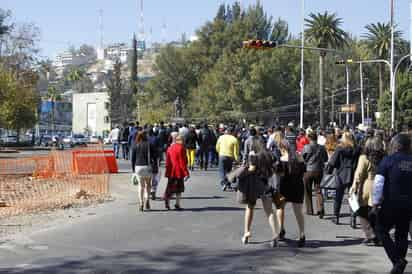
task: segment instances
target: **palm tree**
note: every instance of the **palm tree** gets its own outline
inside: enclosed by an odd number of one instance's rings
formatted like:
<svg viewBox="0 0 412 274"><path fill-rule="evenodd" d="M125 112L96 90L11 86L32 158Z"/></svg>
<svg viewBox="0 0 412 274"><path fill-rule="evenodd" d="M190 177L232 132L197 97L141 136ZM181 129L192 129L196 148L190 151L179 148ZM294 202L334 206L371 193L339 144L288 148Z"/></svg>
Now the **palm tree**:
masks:
<svg viewBox="0 0 412 274"><path fill-rule="evenodd" d="M79 90L78 87L78 85L80 82L84 77L84 71L78 68L72 68L66 78L68 81L72 82L75 87L74 86L74 90L78 89L77 91L80 92L80 88Z"/></svg>
<svg viewBox="0 0 412 274"><path fill-rule="evenodd" d="M377 22L379 23L374 23L366 25L365 27L368 32L361 36L365 39L369 47L375 55L376 58L381 59L388 59L390 50L391 38L391 27L390 23L385 23ZM384 65L381 63L379 63L379 98L381 98L383 94L384 87L383 86L383 75ZM400 31L394 31L394 37L396 42L399 42L400 38L402 34Z"/></svg>
<svg viewBox="0 0 412 274"><path fill-rule="evenodd" d="M324 14L319 13L317 14L311 13L308 19L305 19L307 29L306 32L306 36L309 42L313 43L316 47L323 48L340 48L346 44L347 34L341 27L343 20L337 17L336 13L329 14L326 10ZM319 90L320 112L320 123L321 127L324 127L324 118L323 73L324 59L326 55L327 51L320 51L319 60Z"/></svg>
<svg viewBox="0 0 412 274"><path fill-rule="evenodd" d="M52 126L52 132L54 135L55 129L55 102L61 100L61 96L58 92L56 87L54 86L49 86L47 92L47 99L51 102L52 106L51 114Z"/></svg>

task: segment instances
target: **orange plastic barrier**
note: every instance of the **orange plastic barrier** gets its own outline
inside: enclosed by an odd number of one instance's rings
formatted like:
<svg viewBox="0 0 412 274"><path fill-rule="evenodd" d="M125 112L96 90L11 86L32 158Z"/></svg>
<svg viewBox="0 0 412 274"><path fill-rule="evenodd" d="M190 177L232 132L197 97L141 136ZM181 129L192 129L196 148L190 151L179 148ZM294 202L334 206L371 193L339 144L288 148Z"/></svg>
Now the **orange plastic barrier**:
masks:
<svg viewBox="0 0 412 274"><path fill-rule="evenodd" d="M73 156L73 161L72 166L74 174L95 174L114 173L118 173L118 167L113 150L105 150L101 151L95 150L77 150L72 152Z"/></svg>

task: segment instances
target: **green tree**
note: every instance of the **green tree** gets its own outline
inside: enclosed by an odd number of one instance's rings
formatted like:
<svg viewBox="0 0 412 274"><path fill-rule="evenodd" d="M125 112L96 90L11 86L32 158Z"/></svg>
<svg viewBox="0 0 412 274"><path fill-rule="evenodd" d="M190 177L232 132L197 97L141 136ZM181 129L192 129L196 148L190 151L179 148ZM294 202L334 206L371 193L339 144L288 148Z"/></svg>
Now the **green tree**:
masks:
<svg viewBox="0 0 412 274"><path fill-rule="evenodd" d="M280 18L274 23L270 39L270 40L275 41L279 44L283 44L290 40L290 35L289 30L288 23Z"/></svg>
<svg viewBox="0 0 412 274"><path fill-rule="evenodd" d="M383 23L379 22L366 25L365 27L367 31L363 36L366 42L370 49L373 53L375 58L388 60L389 56L391 40L391 27L389 23ZM383 80L384 64L380 63L378 64L379 82L379 98L383 96L384 86ZM395 43L399 44L402 33L397 30L394 33Z"/></svg>
<svg viewBox="0 0 412 274"><path fill-rule="evenodd" d="M81 69L77 67L71 67L67 76L66 75L66 80L72 83L73 90L76 92L82 93L81 82L84 79L85 75L84 71Z"/></svg>
<svg viewBox="0 0 412 274"><path fill-rule="evenodd" d="M62 98L60 94L55 86L49 86L47 92L47 97L45 98L51 102L52 106L51 113L52 131L53 135L55 131L55 114L56 102L61 100Z"/></svg>
<svg viewBox="0 0 412 274"><path fill-rule="evenodd" d="M410 125L412 122L412 78L407 71L398 75L397 80L397 85L395 105L395 129L401 130L402 126ZM392 94L388 91L383 94L378 103L378 110L382 116L377 120L379 127L386 129L391 129L392 99Z"/></svg>
<svg viewBox="0 0 412 274"><path fill-rule="evenodd" d="M312 13L309 16L309 18L305 19L307 29L306 30L306 34L309 42L313 43L316 47L323 48L333 48L335 49L343 47L346 44L347 34L341 27L343 20L335 14L329 14L326 10L326 12L322 14L320 13L316 14ZM324 60L327 53L326 51L320 51L319 58L319 89L320 123L321 127L325 127L324 114L324 85L323 81L324 71L323 73L324 65Z"/></svg>
<svg viewBox="0 0 412 274"><path fill-rule="evenodd" d="M3 68L0 68L0 96L3 98L0 101L0 113L2 114L0 117L0 125L4 128L16 131L19 140L20 131L23 129L28 129L33 127L36 122L36 111L38 104L38 99L36 94L33 89L33 86L29 86L20 82L15 73L8 71Z"/></svg>

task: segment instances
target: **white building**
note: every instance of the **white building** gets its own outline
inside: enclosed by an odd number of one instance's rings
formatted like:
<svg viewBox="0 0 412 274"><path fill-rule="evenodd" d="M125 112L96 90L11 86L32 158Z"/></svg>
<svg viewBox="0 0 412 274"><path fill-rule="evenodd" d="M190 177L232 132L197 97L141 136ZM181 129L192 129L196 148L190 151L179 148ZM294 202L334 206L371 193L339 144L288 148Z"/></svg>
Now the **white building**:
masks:
<svg viewBox="0 0 412 274"><path fill-rule="evenodd" d="M82 55L75 55L72 53L67 51L57 55L55 60L53 64L56 68L57 69L61 70L68 66L76 66L83 65L88 63L90 59L90 57Z"/></svg>
<svg viewBox="0 0 412 274"><path fill-rule="evenodd" d="M132 49L126 44L124 43L118 43L110 45L106 48L106 50L105 55L107 59L114 60L119 59L122 63L126 63L128 59L128 57Z"/></svg>
<svg viewBox="0 0 412 274"><path fill-rule="evenodd" d="M109 104L109 96L107 92L98 92L92 93L73 94L73 133L87 133L90 135L99 136L103 137L105 133L111 130L110 125L109 112L108 114Z"/></svg>

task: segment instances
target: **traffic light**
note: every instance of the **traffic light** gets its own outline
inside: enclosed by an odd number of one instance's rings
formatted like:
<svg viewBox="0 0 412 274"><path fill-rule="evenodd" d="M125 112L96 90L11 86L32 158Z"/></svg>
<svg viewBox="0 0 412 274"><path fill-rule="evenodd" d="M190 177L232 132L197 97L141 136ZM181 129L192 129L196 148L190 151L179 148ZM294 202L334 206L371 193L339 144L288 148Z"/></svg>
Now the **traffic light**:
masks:
<svg viewBox="0 0 412 274"><path fill-rule="evenodd" d="M348 59L346 60L340 60L335 62L336 65L340 65L349 64L353 63L353 60L352 59Z"/></svg>
<svg viewBox="0 0 412 274"><path fill-rule="evenodd" d="M243 41L243 48L247 48L262 49L271 49L276 48L277 44L275 41L261 40L250 40L246 41Z"/></svg>

